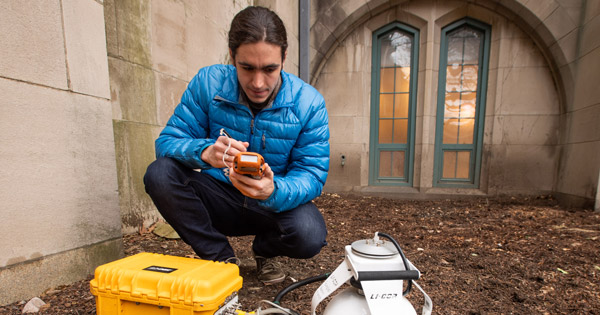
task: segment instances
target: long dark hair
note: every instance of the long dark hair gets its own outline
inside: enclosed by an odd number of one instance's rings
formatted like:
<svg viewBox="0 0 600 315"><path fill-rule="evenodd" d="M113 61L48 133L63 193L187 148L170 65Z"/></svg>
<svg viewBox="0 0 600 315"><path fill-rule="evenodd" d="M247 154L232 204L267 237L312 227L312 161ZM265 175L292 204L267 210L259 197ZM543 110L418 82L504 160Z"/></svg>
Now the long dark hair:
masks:
<svg viewBox="0 0 600 315"><path fill-rule="evenodd" d="M263 41L281 47L282 61L284 60L286 50L288 46L286 29L282 21L276 13L266 8L257 6L249 6L236 14L232 21L229 33L229 47L232 53L234 60L238 47L243 44L255 43Z"/></svg>

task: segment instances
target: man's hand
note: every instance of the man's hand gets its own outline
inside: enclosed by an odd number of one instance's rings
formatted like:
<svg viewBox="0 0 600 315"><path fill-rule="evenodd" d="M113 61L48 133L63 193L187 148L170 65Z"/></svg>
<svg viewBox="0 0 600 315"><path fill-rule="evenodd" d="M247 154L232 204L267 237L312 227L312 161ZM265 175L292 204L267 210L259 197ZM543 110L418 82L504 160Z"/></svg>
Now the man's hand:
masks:
<svg viewBox="0 0 600 315"><path fill-rule="evenodd" d="M240 152L246 152L249 145L249 142L243 142L224 136L220 136L213 145L211 145L204 150L201 154L201 159L215 168L232 167L233 160L235 156ZM231 144L229 150L227 150L230 142Z"/></svg>
<svg viewBox="0 0 600 315"><path fill-rule="evenodd" d="M241 174L235 172L234 168L230 168L229 173L229 177L233 185L244 195L254 199L265 200L270 197L274 190L274 174L269 165L265 162L263 176L259 179L255 179L251 177Z"/></svg>

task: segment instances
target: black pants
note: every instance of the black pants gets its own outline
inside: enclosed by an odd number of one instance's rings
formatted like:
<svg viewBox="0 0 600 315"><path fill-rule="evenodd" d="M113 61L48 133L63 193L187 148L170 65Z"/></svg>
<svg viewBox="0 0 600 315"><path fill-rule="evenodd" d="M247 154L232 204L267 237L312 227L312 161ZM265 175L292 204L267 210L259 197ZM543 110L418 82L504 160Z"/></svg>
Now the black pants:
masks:
<svg viewBox="0 0 600 315"><path fill-rule="evenodd" d="M326 245L326 227L322 215L312 202L301 205L294 209L278 213L267 210L259 206L256 200L243 195L233 186L219 181L209 175L195 171L170 158L159 158L148 167L144 180L146 190L165 220L169 223L186 243L190 245L200 258L209 260L222 261L235 255L226 236L256 235L252 247L255 254L264 257L287 256L293 258L309 258L319 253L322 247Z"/></svg>

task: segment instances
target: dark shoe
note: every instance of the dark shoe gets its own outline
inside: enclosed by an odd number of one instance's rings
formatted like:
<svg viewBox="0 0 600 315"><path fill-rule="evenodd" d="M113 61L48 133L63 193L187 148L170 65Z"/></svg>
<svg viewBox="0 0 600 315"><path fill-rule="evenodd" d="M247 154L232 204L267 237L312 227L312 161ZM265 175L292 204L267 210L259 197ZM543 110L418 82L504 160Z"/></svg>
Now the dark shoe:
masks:
<svg viewBox="0 0 600 315"><path fill-rule="evenodd" d="M281 267L281 265L271 258L266 258L259 256L255 256L256 263L257 267L257 274L258 280L262 282L265 285L269 285L279 283L284 281L286 276Z"/></svg>

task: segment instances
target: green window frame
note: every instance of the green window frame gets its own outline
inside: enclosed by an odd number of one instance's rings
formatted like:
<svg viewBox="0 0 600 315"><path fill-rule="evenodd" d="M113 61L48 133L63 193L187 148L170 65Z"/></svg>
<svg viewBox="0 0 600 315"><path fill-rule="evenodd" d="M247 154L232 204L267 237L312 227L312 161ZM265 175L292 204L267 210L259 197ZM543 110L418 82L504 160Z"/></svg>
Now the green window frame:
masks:
<svg viewBox="0 0 600 315"><path fill-rule="evenodd" d="M485 99L487 87L491 26L470 18L466 18L455 22L443 28L441 33L439 78L438 85L435 150L433 187L479 188L485 115Z"/></svg>
<svg viewBox="0 0 600 315"><path fill-rule="evenodd" d="M373 32L371 102L369 185L412 186L413 178L414 149L415 135L416 100L418 65L419 31L412 27L396 21Z"/></svg>

